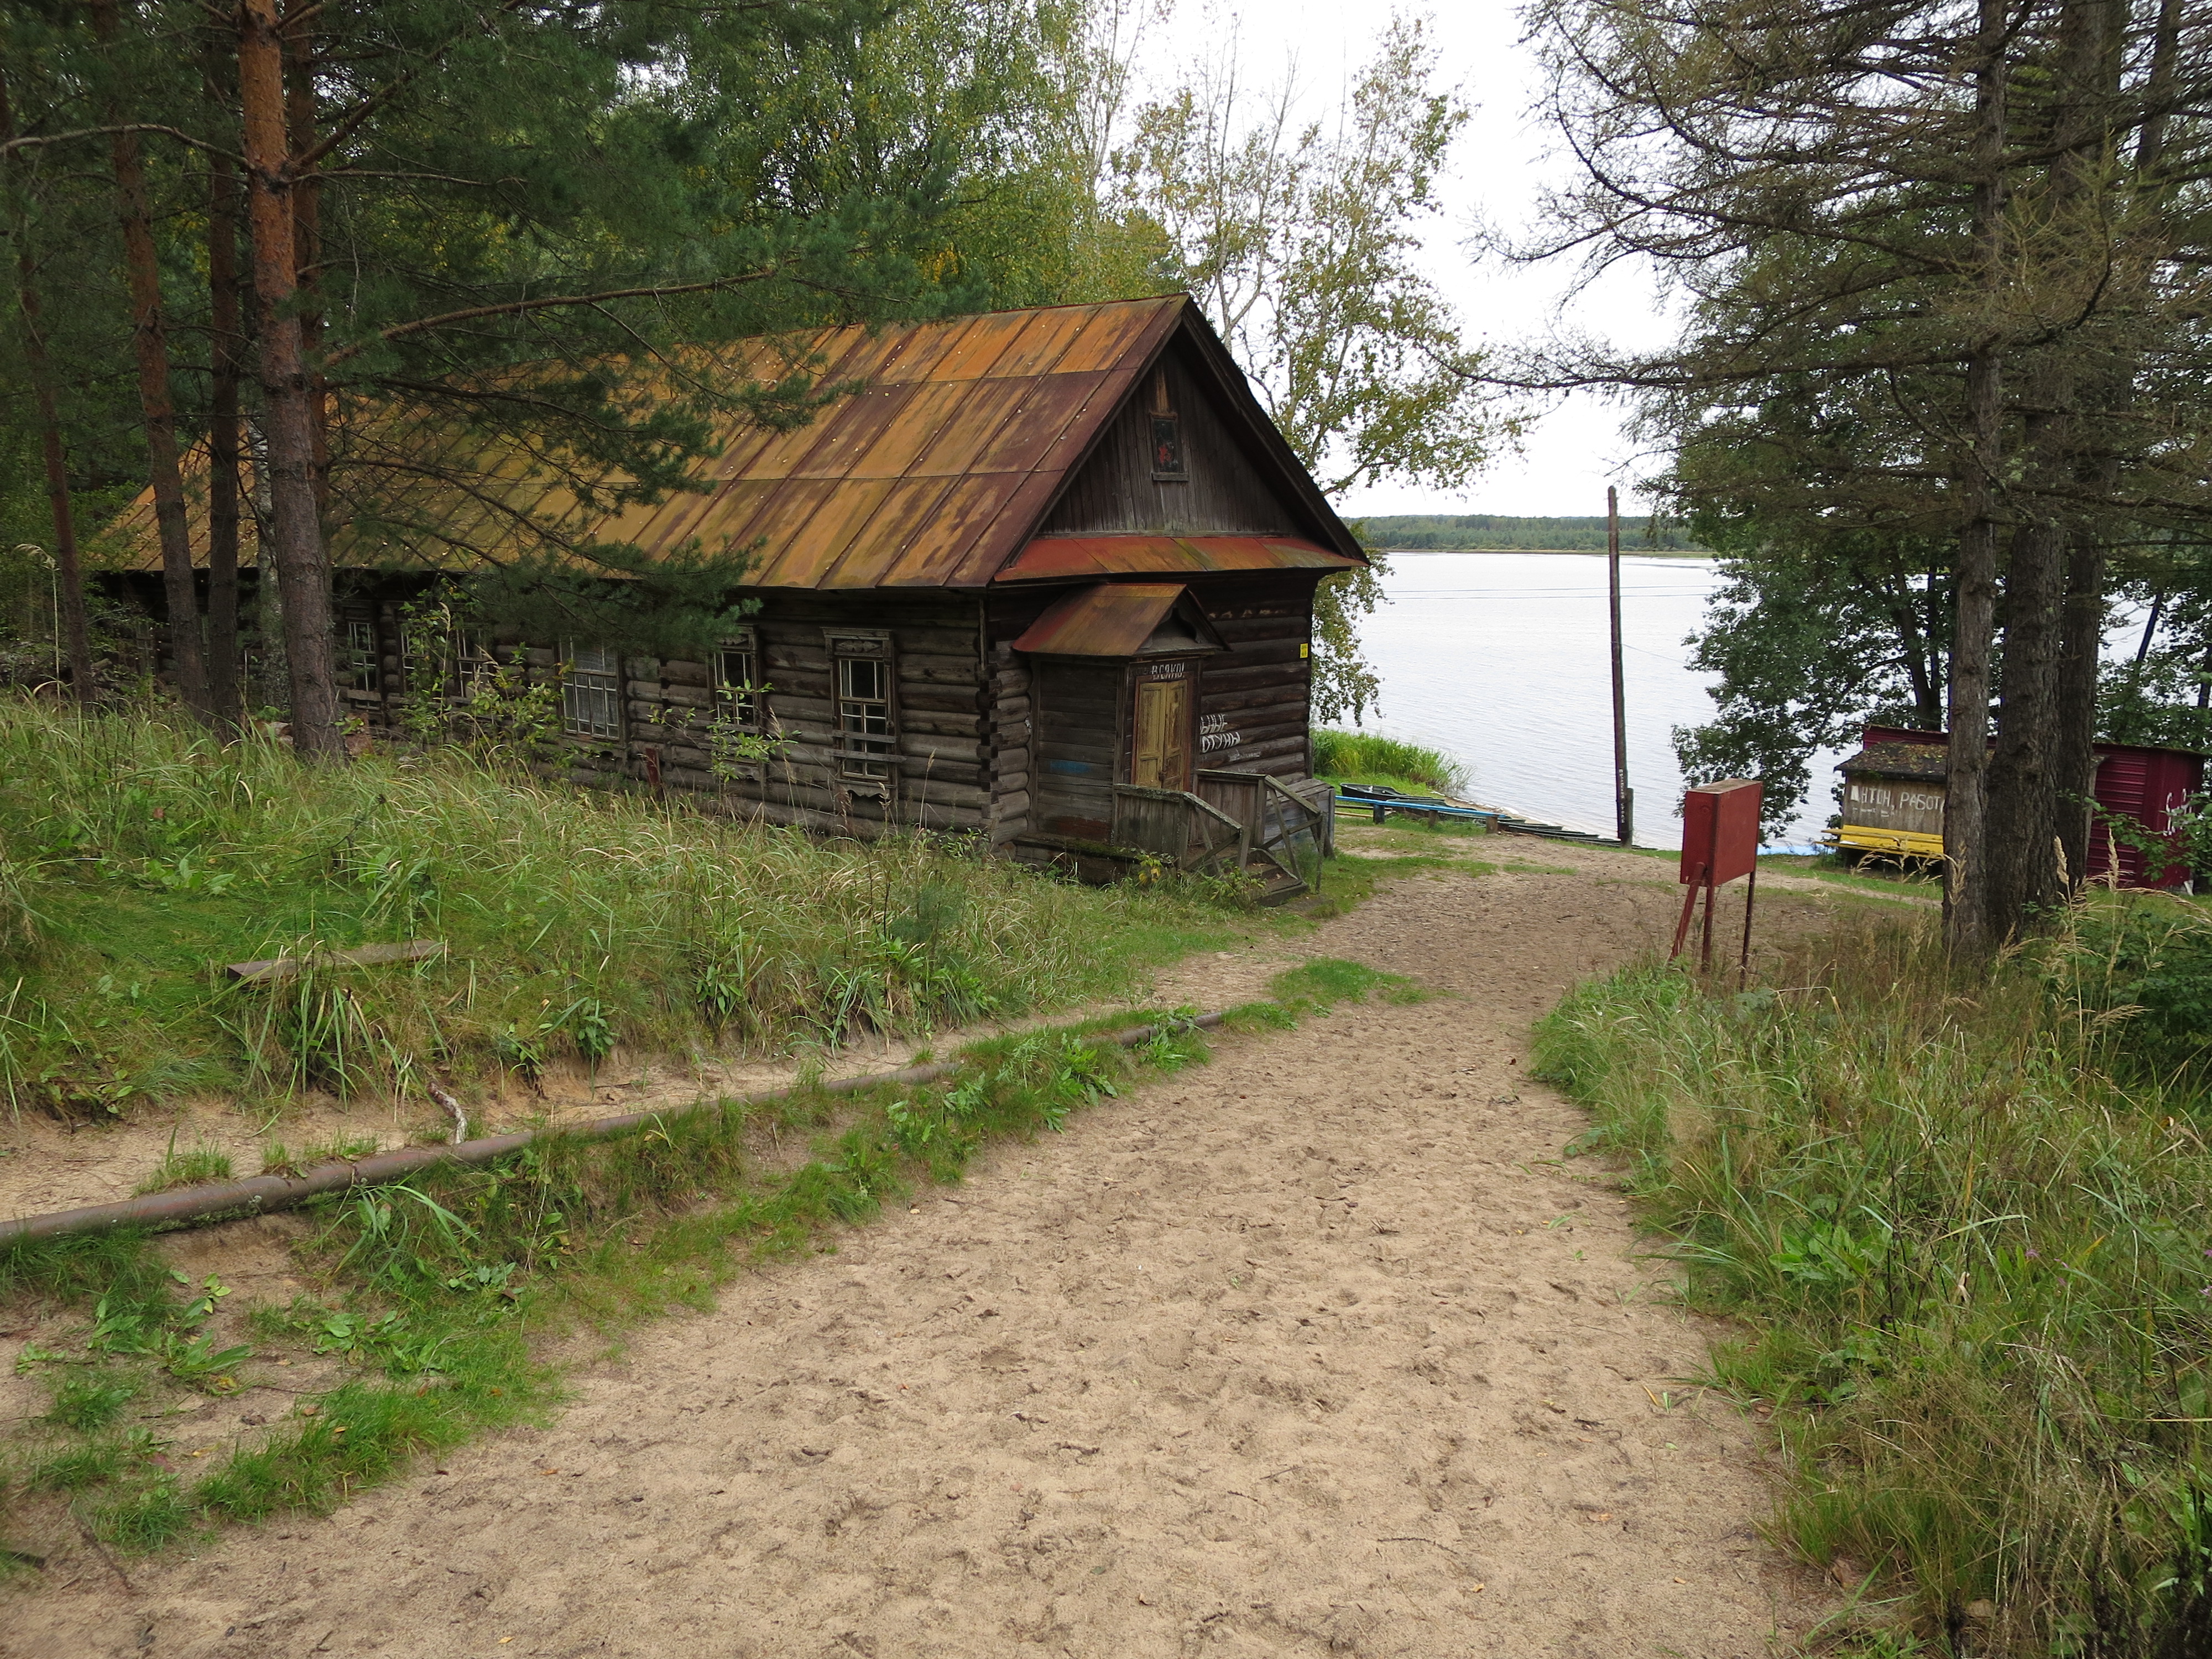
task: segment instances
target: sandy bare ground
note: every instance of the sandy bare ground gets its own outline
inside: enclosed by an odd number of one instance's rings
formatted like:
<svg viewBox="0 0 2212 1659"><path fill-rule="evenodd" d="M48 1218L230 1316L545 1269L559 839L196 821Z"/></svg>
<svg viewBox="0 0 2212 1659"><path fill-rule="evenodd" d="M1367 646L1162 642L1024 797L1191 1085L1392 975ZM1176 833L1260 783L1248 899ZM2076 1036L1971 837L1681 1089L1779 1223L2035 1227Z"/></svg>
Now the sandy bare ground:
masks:
<svg viewBox="0 0 2212 1659"><path fill-rule="evenodd" d="M1547 846L1526 855L1573 872L1407 878L1301 947L1415 975L1447 994L1419 1004L1347 1006L1290 1033L1225 1042L1217 1060L1073 1119L1066 1133L981 1159L969 1182L844 1237L839 1254L769 1269L735 1285L717 1313L654 1326L617 1362L586 1370L557 1420L465 1449L324 1519L224 1534L204 1554L129 1564L130 1591L90 1553L55 1558L40 1585L0 1601L0 1654L81 1655L1011 1656L1763 1656L1820 1613L1816 1586L1784 1565L1756 1531L1771 1510L1759 1427L1686 1384L1713 1331L1675 1307L1601 1164L1559 1159L1582 1115L1524 1077L1527 1027L1574 978L1664 942L1675 893L1650 860ZM1275 964L1249 953L1183 969L1176 993L1213 1004L1251 993ZM1802 925L1811 902L1793 894L1771 907L1777 926Z"/></svg>

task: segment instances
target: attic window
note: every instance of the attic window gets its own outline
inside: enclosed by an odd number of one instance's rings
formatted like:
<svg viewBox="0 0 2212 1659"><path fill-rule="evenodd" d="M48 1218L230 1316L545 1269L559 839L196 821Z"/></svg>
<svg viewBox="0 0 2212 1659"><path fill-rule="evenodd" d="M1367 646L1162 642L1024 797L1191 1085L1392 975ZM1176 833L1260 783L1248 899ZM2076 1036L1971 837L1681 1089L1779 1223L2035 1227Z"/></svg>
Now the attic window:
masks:
<svg viewBox="0 0 2212 1659"><path fill-rule="evenodd" d="M1150 420L1153 477L1157 479L1188 480L1188 473L1178 415L1171 406L1164 368L1155 370Z"/></svg>

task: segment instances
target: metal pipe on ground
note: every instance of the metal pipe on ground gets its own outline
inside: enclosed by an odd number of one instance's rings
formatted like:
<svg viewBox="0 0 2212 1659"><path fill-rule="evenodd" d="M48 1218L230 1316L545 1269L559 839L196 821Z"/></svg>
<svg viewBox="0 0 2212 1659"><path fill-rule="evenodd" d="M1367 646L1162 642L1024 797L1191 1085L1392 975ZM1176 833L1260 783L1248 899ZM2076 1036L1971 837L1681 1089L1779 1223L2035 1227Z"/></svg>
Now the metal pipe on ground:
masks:
<svg viewBox="0 0 2212 1659"><path fill-rule="evenodd" d="M456 1144L402 1148L362 1158L315 1166L295 1176L270 1175L198 1185L105 1204L0 1221L0 1249L21 1243L127 1227L166 1228L244 1218L289 1209L323 1194L386 1183L441 1164L482 1165L554 1135L608 1139L646 1126L669 1115L663 1111L641 1111L570 1125L484 1137ZM960 1069L957 1063L939 1063L819 1084L822 1091L841 1095L877 1086L921 1084L939 1080ZM1218 1027L1225 1016L1218 1012L1106 1033L1096 1039L1128 1048L1164 1032ZM737 1104L751 1105L787 1098L799 1091L784 1089L750 1097Z"/></svg>

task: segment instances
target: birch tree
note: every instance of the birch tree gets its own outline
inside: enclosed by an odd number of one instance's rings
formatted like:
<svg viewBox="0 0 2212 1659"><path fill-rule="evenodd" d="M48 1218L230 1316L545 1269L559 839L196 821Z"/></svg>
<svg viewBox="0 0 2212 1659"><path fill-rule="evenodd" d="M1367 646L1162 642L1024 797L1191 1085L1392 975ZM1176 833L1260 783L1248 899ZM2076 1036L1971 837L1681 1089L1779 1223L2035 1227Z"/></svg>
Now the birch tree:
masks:
<svg viewBox="0 0 2212 1659"><path fill-rule="evenodd" d="M1454 491L1469 481L1513 425L1480 379L1480 357L1419 263L1425 233L1443 211L1440 190L1453 141L1470 115L1457 91L1437 85L1437 57L1419 21L1400 17L1390 23L1330 119L1303 118L1295 79L1256 89L1245 83L1232 58L1200 67L1177 87L1139 104L1112 160L1112 199L1120 211L1161 228L1174 285L1188 288L1254 382L1275 422L1330 497L1388 479ZM1322 718L1360 717L1375 701L1379 683L1358 653L1357 622L1381 599L1379 558L1368 570L1324 581L1316 596L1314 702Z"/></svg>

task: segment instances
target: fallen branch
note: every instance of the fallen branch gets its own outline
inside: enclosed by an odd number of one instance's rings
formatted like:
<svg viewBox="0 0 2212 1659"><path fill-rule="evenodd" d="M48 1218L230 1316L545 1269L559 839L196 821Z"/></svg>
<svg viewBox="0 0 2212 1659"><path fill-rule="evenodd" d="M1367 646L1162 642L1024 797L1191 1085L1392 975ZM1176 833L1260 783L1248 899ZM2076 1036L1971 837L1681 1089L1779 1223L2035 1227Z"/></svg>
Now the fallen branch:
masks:
<svg viewBox="0 0 2212 1659"><path fill-rule="evenodd" d="M458 1100L433 1079L427 1083L427 1089L431 1098L451 1115L454 1123L453 1143L458 1145L466 1139L468 1126L467 1119Z"/></svg>

